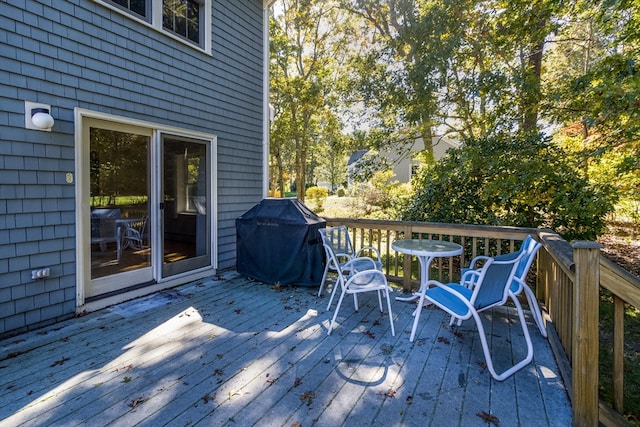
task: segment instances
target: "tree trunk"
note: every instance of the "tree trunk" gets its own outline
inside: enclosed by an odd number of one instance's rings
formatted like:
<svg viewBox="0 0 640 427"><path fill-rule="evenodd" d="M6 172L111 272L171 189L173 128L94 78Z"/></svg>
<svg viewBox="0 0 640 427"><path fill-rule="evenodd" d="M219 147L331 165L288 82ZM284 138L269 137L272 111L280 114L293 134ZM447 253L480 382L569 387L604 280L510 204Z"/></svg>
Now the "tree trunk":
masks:
<svg viewBox="0 0 640 427"><path fill-rule="evenodd" d="M544 41L539 41L533 48L528 57L527 77L525 81L529 82L529 87L526 88L527 92L524 108L523 129L524 132L536 132L540 98L541 76L543 55Z"/></svg>

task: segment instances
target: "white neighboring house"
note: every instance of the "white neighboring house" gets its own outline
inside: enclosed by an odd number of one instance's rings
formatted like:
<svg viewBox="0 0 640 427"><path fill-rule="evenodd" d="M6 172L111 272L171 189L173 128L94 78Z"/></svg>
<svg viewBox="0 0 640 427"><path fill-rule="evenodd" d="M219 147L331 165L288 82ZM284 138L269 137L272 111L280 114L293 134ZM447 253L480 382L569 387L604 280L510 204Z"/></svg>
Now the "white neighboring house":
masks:
<svg viewBox="0 0 640 427"><path fill-rule="evenodd" d="M402 156L394 152L382 151L377 155L387 159L388 163L392 165L392 169L394 174L394 179L402 183L410 182L415 167L419 165L419 161L415 158L415 154L424 150L424 142L422 138L418 138L410 149L408 153ZM433 151L435 160L438 160L445 156L447 150L451 148L459 148L462 144L461 142L452 140L441 136L433 136ZM351 155L347 164L347 173L349 186L353 181L353 177L360 164L366 156L375 154L368 150L358 150Z"/></svg>

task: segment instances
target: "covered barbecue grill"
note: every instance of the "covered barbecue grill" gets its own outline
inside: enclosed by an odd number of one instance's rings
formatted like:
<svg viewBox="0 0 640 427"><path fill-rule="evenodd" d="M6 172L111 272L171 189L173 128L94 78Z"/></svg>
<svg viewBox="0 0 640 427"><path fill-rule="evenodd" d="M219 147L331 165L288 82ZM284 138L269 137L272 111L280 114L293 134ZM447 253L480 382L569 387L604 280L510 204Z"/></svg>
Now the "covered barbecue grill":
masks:
<svg viewBox="0 0 640 427"><path fill-rule="evenodd" d="M270 284L295 284L309 286L319 285L324 269L323 260L324 252L318 230L326 226L326 221L315 214L296 198L267 198L236 219L237 237L237 271L244 276Z"/></svg>

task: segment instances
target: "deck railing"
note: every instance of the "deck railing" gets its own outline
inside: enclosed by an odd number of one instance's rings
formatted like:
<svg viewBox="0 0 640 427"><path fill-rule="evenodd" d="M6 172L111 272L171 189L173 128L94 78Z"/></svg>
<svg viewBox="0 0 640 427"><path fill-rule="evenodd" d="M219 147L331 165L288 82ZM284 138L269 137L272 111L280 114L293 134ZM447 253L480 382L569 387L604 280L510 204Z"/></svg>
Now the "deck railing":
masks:
<svg viewBox="0 0 640 427"><path fill-rule="evenodd" d="M459 279L459 266L467 266L472 258L478 255L495 255L513 251L529 233L543 244L537 259L537 267L530 270L529 278L544 309L550 342L557 359L572 402L574 426L597 426L599 421L605 425L628 425L623 417L624 359L624 332L625 304L640 308L640 279L601 256L600 245L595 242L568 242L552 231L527 228L481 226L414 222L329 218L326 226L345 224L349 229L356 249L368 246L377 247L383 258L383 269L390 281L401 284L404 291L409 292L418 288L420 274L416 260L394 251L390 246L395 239L414 238L445 240L461 244L464 249L462 256L434 260L429 276L443 281ZM613 361L613 402L603 402L598 398L599 340L599 298L601 288L611 292L614 299Z"/></svg>

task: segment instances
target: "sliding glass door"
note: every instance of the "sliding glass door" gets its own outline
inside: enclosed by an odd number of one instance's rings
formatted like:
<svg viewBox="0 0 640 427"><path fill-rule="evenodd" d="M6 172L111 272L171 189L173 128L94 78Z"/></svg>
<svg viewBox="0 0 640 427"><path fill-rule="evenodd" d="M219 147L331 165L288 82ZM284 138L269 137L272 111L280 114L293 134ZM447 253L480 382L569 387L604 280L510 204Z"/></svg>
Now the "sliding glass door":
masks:
<svg viewBox="0 0 640 427"><path fill-rule="evenodd" d="M162 276L166 277L207 266L211 264L211 205L209 196L211 189L209 144L203 141L169 135L162 135L162 201L160 205L162 221Z"/></svg>
<svg viewBox="0 0 640 427"><path fill-rule="evenodd" d="M170 133L140 124L133 124L85 116L82 120L82 136L78 154L80 159L78 193L78 264L79 300L96 299L165 282L177 282L193 273L203 274L214 268L213 243L213 204L214 173L212 159L215 153L214 139L192 133Z"/></svg>
<svg viewBox="0 0 640 427"><path fill-rule="evenodd" d="M153 251L152 238L150 232L150 203L153 199L151 190L150 153L152 134L149 129L121 125L92 119L87 127L89 143L89 210L85 213L90 226L90 271L91 285L88 292L89 296L107 294L127 287L134 283L143 283L153 280L152 267Z"/></svg>

